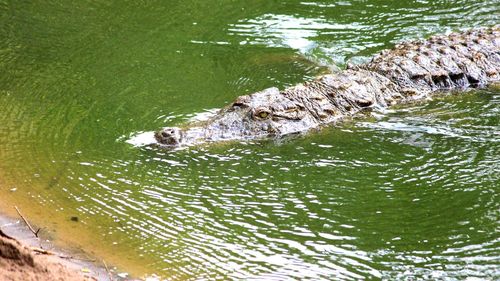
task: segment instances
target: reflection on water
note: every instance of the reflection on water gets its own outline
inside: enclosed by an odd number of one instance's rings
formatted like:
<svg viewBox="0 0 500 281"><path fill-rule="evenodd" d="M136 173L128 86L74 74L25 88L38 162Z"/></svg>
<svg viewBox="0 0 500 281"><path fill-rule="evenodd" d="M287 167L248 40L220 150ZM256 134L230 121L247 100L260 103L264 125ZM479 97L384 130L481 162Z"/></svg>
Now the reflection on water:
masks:
<svg viewBox="0 0 500 281"><path fill-rule="evenodd" d="M236 24L232 25L229 31L240 36L245 36L254 37L250 44L264 44L273 47L286 47L298 50L303 53L308 53L318 45L313 38L317 36L321 33L324 34L328 32L336 31L347 32L354 32L362 30L367 27L360 26L356 23L343 24L335 23L328 23L325 19L319 18L309 18L297 17L286 15L282 15L266 14L256 19L252 19L240 24ZM246 44L246 40L239 43Z"/></svg>
<svg viewBox="0 0 500 281"><path fill-rule="evenodd" d="M239 95L273 86L283 87L311 78L323 70L310 61L345 63L346 59L365 58L401 39L419 38L457 28L494 24L499 12L497 1L411 1L403 3L391 1L287 1L282 3L237 1L221 5L212 1L157 2L108 4L89 0L75 6L55 1L50 4L0 1L0 66L0 197L1 209L15 203L34 220L42 223L50 234L72 242L137 275L158 273L171 279L316 280L379 278L402 279L412 277L433 279L498 278L499 237L496 233L498 223L499 147L498 89L437 97L432 101L404 106L378 115L291 139L219 144L172 152L141 145L151 142L153 129L206 118ZM73 216L80 218L77 224L69 219Z"/></svg>
<svg viewBox="0 0 500 281"><path fill-rule="evenodd" d="M309 56L322 64L335 63L341 65L345 65L348 59L354 62L362 62L378 50L385 48L391 43L396 43L404 40L421 39L433 34L450 32L452 28L463 28L472 27L479 21L492 24L497 24L498 10L495 4L489 5L483 1L412 1L404 3L389 1L337 1L333 3L323 2L303 2L287 7L292 14L268 13L252 18L241 20L237 23L230 25L229 34L241 39L240 44L253 44L296 49L300 53Z"/></svg>

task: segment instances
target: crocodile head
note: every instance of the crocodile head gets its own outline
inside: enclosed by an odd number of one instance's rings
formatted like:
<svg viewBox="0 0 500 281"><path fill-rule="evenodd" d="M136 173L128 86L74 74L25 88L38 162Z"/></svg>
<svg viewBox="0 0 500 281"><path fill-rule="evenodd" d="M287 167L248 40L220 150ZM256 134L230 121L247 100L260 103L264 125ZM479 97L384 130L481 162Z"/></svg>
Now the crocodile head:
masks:
<svg viewBox="0 0 500 281"><path fill-rule="evenodd" d="M282 93L276 88L269 88L262 91L251 94L238 97L233 103L222 109L213 117L207 121L190 124L185 128L168 127L156 132L155 137L159 144L172 147L185 146L207 142L230 140L243 140L286 135L303 131L317 126L318 122L306 109L302 101Z"/></svg>

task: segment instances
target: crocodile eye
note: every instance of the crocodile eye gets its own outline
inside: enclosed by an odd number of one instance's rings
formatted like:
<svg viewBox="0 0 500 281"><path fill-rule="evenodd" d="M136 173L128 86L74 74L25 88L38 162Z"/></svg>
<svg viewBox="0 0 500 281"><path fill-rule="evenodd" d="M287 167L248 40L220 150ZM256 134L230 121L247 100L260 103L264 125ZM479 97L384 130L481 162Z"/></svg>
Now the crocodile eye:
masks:
<svg viewBox="0 0 500 281"><path fill-rule="evenodd" d="M261 120L268 119L270 116L271 118L271 112L268 108L262 107L255 109L254 113L253 114L254 118L259 119L263 119Z"/></svg>

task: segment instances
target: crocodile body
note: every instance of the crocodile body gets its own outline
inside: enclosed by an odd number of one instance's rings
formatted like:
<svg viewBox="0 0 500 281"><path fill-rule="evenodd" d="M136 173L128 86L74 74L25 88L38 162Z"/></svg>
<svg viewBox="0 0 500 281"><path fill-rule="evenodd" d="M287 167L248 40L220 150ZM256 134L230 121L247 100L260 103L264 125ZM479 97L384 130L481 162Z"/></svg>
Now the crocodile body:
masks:
<svg viewBox="0 0 500 281"><path fill-rule="evenodd" d="M189 124L185 128L167 127L155 133L155 138L159 144L172 147L184 146L216 141L253 139L267 137L274 137L303 132L327 124L334 123L346 117L352 116L368 108L385 108L392 105L422 99L437 91L450 90L464 90L468 88L481 88L500 81L500 25L489 28L472 29L464 32L435 36L423 41L417 41L402 43L389 50L385 50L378 54L368 63L353 66L349 65L346 70L322 76L313 81L306 82L280 91L276 88L271 88L248 95L240 96L231 104L223 108L208 121Z"/></svg>

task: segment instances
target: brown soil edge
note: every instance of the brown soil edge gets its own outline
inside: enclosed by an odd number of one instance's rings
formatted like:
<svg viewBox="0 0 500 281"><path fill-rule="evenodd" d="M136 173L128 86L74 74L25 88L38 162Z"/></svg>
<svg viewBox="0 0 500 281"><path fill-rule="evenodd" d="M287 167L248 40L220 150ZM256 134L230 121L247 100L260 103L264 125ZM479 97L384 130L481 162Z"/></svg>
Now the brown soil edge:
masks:
<svg viewBox="0 0 500 281"><path fill-rule="evenodd" d="M104 261L95 261L84 253L72 253L55 248L49 241L42 238L37 238L28 228L24 223L21 218L17 220L0 213L0 280L5 281L57 280L66 281L111 281L126 280L112 273ZM33 250L36 248L46 250L46 253L40 253L40 250Z"/></svg>

